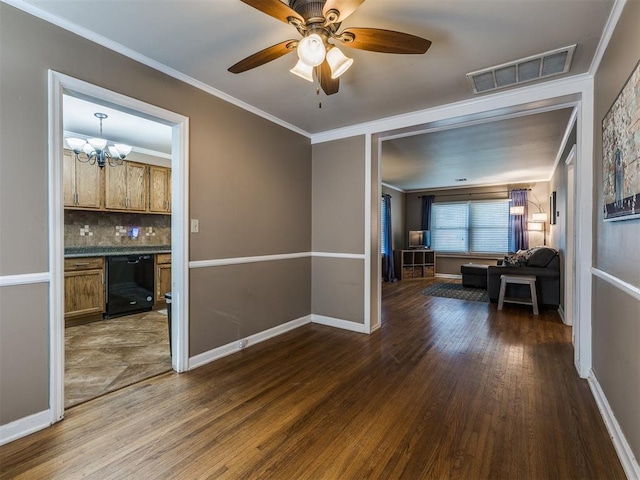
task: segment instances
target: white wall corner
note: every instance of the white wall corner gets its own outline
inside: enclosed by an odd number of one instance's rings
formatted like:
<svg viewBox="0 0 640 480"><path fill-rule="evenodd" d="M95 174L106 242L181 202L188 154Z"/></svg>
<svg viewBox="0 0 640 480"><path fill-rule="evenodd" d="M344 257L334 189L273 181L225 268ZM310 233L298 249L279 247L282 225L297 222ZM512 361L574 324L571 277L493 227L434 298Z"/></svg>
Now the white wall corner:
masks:
<svg viewBox="0 0 640 480"><path fill-rule="evenodd" d="M321 315L313 314L312 313L311 318L312 323L314 323L328 326L355 332L368 334L371 333L370 329L364 324L336 318Z"/></svg>
<svg viewBox="0 0 640 480"><path fill-rule="evenodd" d="M191 370L209 363L247 348L254 344L260 343L302 326L311 322L312 315L308 315L255 334L235 341L208 351L189 358L188 369ZM246 341L245 346L240 346L240 341Z"/></svg>
<svg viewBox="0 0 640 480"><path fill-rule="evenodd" d="M628 479L640 479L640 467L636 458L627 441L621 428L616 419L614 414L593 370L592 369L587 379L591 390L605 424L608 431L612 439L614 447L621 462L623 468Z"/></svg>
<svg viewBox="0 0 640 480"><path fill-rule="evenodd" d="M52 415L50 410L47 410L30 415L7 424L0 426L0 445L6 444L40 430L48 427L52 424L51 419Z"/></svg>

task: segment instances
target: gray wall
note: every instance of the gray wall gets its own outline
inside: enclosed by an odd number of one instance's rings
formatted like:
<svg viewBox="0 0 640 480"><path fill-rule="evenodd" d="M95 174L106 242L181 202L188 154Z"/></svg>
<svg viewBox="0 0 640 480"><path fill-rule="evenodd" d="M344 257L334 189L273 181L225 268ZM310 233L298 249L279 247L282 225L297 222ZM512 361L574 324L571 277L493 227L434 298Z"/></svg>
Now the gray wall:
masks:
<svg viewBox="0 0 640 480"><path fill-rule="evenodd" d="M359 136L351 138L313 145L312 162L312 251L319 252L345 254L364 254L365 224L365 136ZM314 257L312 264L312 313L357 323L364 323L364 262L360 259L320 257Z"/></svg>
<svg viewBox="0 0 640 480"><path fill-rule="evenodd" d="M596 190L594 212L595 236L595 267L633 286L640 288L640 250L637 245L640 234L640 219L603 223L602 216L603 191L602 186L602 120L640 58L640 30L637 25L640 14L640 1L629 1L626 5L595 77L594 104L595 113L594 126L594 184ZM637 344L640 339L640 300L595 277L593 291L593 370L606 396L616 418L636 458L640 458L640 410L637 405L640 394L640 349Z"/></svg>
<svg viewBox="0 0 640 480"><path fill-rule="evenodd" d="M47 79L48 68L189 117L190 121L190 215L200 220L200 233L190 236L190 260L200 260L311 251L311 151L310 140L179 81L0 2L0 103L0 150L2 154L0 168L0 276L48 272L48 171ZM213 267L192 272L190 307L194 315L191 323L192 355L220 346L232 340L311 313L311 261L274 261L248 266ZM5 424L48 408L48 290L44 284L0 288L0 345L2 360L0 367L0 424ZM256 292L257 287L269 283L270 299ZM228 319L233 318L240 327L232 331Z"/></svg>

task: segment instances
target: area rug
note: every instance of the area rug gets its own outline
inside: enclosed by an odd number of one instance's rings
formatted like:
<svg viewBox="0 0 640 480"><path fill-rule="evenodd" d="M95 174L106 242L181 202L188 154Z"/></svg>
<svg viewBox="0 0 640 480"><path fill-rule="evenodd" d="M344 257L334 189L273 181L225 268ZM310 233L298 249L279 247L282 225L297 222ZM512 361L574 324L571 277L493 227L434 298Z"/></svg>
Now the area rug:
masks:
<svg viewBox="0 0 640 480"><path fill-rule="evenodd" d="M476 288L468 288L457 283L439 282L433 284L421 292L424 295L439 297L451 298L470 301L483 302L489 302L488 293L486 289Z"/></svg>

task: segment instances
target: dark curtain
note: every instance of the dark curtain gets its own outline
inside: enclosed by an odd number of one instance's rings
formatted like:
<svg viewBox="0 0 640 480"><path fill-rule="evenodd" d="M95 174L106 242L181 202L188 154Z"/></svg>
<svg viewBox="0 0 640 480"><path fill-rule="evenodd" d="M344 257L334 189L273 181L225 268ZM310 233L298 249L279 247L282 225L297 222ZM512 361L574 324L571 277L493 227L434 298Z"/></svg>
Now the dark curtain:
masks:
<svg viewBox="0 0 640 480"><path fill-rule="evenodd" d="M431 230L431 214L432 206L434 199L434 195L422 195L421 224L421 230Z"/></svg>
<svg viewBox="0 0 640 480"><path fill-rule="evenodd" d="M386 194L383 195L384 200L383 205L383 212L385 223L385 230L382 234L386 237L384 256L385 271L384 280L388 282L396 282L393 253L393 244L391 210L391 196Z"/></svg>
<svg viewBox="0 0 640 480"><path fill-rule="evenodd" d="M528 198L526 190L513 190L509 192L509 197L511 200L510 207L520 206L524 207L524 214L520 215L516 215L510 214L510 252L516 252L519 250L525 250L529 248L529 242L527 226L528 210Z"/></svg>

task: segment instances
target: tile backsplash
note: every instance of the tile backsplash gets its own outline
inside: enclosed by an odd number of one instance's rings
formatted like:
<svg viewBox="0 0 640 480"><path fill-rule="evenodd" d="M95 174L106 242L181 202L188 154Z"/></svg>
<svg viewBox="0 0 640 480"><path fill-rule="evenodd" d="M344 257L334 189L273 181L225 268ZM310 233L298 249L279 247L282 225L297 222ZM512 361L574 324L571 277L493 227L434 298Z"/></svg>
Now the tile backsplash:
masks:
<svg viewBox="0 0 640 480"><path fill-rule="evenodd" d="M169 245L171 241L171 217L167 215L156 215L129 213L65 210L64 215L64 241L65 247L102 246L112 246Z"/></svg>

